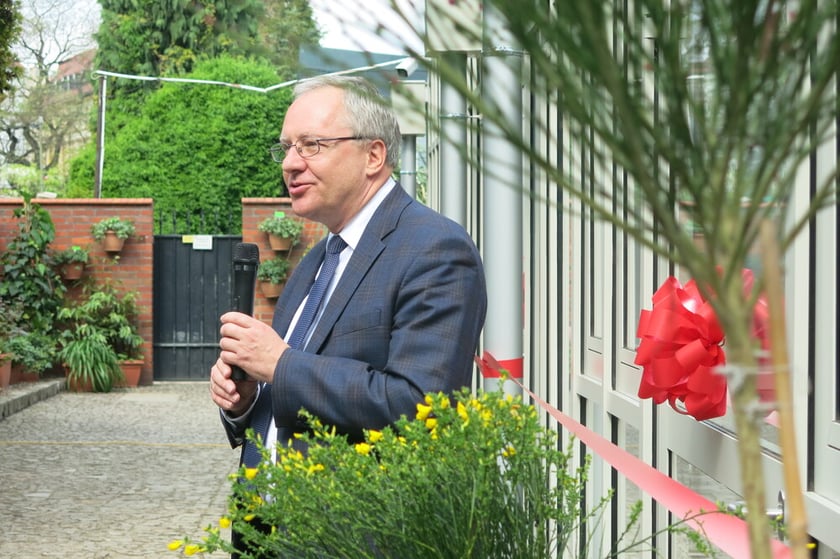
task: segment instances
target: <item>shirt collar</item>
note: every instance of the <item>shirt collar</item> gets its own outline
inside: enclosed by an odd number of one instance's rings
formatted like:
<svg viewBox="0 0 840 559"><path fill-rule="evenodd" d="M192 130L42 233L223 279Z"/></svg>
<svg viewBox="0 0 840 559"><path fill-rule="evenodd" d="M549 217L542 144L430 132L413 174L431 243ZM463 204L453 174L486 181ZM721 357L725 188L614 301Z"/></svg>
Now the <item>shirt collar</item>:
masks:
<svg viewBox="0 0 840 559"><path fill-rule="evenodd" d="M390 176L387 181L361 209L345 226L340 233L340 235L350 248L355 250L371 218L382 202L396 185L396 181Z"/></svg>

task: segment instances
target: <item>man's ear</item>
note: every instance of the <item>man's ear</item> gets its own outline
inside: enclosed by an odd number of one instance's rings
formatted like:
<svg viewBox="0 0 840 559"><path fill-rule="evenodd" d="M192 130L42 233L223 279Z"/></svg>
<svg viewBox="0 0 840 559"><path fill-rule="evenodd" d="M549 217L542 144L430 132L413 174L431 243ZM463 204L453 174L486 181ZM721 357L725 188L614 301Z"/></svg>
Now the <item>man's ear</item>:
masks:
<svg viewBox="0 0 840 559"><path fill-rule="evenodd" d="M367 152L367 175L375 175L381 172L382 167L386 165L387 151L385 144L381 139L370 140Z"/></svg>

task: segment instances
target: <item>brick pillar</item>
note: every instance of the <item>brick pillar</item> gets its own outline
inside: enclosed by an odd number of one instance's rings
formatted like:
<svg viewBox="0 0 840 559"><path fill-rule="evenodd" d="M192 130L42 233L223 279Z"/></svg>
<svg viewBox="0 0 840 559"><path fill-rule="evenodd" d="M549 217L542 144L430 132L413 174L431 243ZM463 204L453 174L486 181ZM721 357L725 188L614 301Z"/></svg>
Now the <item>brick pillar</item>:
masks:
<svg viewBox="0 0 840 559"><path fill-rule="evenodd" d="M242 234L243 242L254 243L259 247L261 261L270 259L279 255L289 258L291 264L290 273L308 249L327 234L327 229L322 224L301 218L304 223L304 228L298 244L287 254L276 253L271 248L266 234L258 231L258 224L263 220L274 215L275 211L282 211L289 215L294 215L291 206L291 198L242 198ZM266 298L257 286L254 307L254 315L267 324L271 324L276 300Z"/></svg>

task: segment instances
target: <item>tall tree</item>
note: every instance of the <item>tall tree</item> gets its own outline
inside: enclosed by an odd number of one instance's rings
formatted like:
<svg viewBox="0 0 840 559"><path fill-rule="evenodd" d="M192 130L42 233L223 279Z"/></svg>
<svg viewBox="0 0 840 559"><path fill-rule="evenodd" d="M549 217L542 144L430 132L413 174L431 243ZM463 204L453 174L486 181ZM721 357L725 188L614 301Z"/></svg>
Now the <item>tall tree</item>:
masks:
<svg viewBox="0 0 840 559"><path fill-rule="evenodd" d="M198 61L226 54L236 56L253 56L270 60L278 69L281 78L286 79L292 76L297 64L300 45L319 40L316 27L307 0L270 0L264 3L253 0L210 0L202 2L191 0L99 0L102 7L102 22L96 37L100 46L94 64L96 69L138 76L182 75L191 71ZM126 121L138 114L144 96L158 87L157 81L115 80L109 84L109 136L120 129Z"/></svg>
<svg viewBox="0 0 840 559"><path fill-rule="evenodd" d="M278 196L282 190L282 174L280 166L272 161L268 149L276 141L283 115L290 101L290 91L282 90L266 93L206 84L165 83L146 97L139 114L126 121L123 126L106 144L102 186L103 196L138 197L154 197L156 215L169 219L174 210L181 216L211 216L219 214L224 218L220 229L206 229L204 233L233 233L239 231L240 217L238 209L242 197ZM248 84L263 88L279 82L275 67L266 62L224 55L217 58L199 61L194 71L186 75L189 79ZM89 196L93 179L94 148L90 146L75 162L68 195Z"/></svg>
<svg viewBox="0 0 840 559"><path fill-rule="evenodd" d="M260 42L269 60L276 65L287 68L293 71L297 68L300 48L305 45L317 45L321 35L316 26L309 0L270 0L264 3L265 15L260 22L259 26Z"/></svg>
<svg viewBox="0 0 840 559"><path fill-rule="evenodd" d="M191 0L100 0L102 22L96 37L99 47L95 65L97 69L143 76L156 76L190 71L199 57L211 58L222 53L237 55L254 53L258 40L258 23L263 13L262 3L254 0L196 2ZM149 88L149 82L124 82L119 85L129 91Z"/></svg>
<svg viewBox="0 0 840 559"><path fill-rule="evenodd" d="M0 102L4 99L6 94L12 87L12 83L18 76L20 72L17 58L13 52L11 47L20 31L20 14L18 10L16 0L0 0Z"/></svg>
<svg viewBox="0 0 840 559"><path fill-rule="evenodd" d="M27 0L20 4L21 30L13 47L23 69L14 89L0 104L0 162L27 167L39 182L46 173L57 167L62 160L64 150L72 143L82 141L87 132L91 88L84 89L80 84L68 81L58 82L57 72L61 64L76 56L83 57L85 51L92 52L92 35L95 28L96 11L92 8L85 10L83 5L72 6L59 0Z"/></svg>
<svg viewBox="0 0 840 559"><path fill-rule="evenodd" d="M209 85L186 86L129 78L109 79L106 116L105 163L102 179L102 194L116 196L155 196L157 210L213 211L237 206L242 196L276 195L282 187L281 173L268 157L267 148L279 132L279 121L289 101L283 91L266 94ZM253 0L165 0L100 0L103 13L95 68L135 76L176 76L268 87L294 76L300 45L318 41L317 28L306 0L271 0L264 3ZM69 194L89 195L92 182L94 149L92 145L74 165ZM147 154L139 162L134 156L140 148ZM172 169L178 168L178 181L173 181ZM201 196L189 196L190 192L202 192Z"/></svg>

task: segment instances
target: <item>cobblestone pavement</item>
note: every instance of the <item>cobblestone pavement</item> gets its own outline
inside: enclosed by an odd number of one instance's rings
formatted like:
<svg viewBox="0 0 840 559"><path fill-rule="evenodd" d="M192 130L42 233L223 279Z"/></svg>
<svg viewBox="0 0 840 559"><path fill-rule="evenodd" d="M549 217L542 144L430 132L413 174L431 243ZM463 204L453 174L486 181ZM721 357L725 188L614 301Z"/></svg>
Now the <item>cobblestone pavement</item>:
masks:
<svg viewBox="0 0 840 559"><path fill-rule="evenodd" d="M205 525L216 523L225 510L229 484L226 476L236 468L239 453L229 447L205 382L157 382L153 386L118 390L108 394L62 392L0 420L0 558L30 558L97 559L131 557L176 559L179 555L166 549L169 541L185 535L201 537Z"/></svg>

